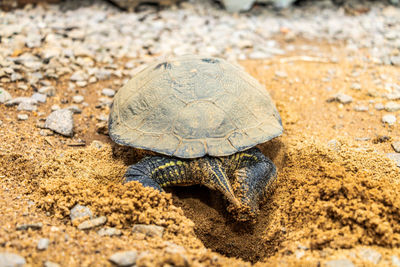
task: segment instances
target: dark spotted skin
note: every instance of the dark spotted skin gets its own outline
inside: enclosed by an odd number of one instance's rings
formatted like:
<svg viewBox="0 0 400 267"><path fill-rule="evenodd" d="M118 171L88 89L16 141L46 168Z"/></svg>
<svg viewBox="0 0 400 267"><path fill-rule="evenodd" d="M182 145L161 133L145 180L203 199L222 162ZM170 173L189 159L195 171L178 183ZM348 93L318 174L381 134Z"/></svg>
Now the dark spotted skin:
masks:
<svg viewBox="0 0 400 267"><path fill-rule="evenodd" d="M130 166L125 175L125 182L137 181L143 184L141 185L152 187L160 191L163 191L162 187L200 184L212 189L220 191L228 200L232 204L227 208L235 216L237 220L246 221L255 218L258 210L258 201L263 195L268 186L276 177L276 168L272 161L266 157L256 148L252 148L243 152L236 153L230 156L222 157L216 157L206 156L201 158L191 159L182 159L173 157L161 156L155 156L147 157L135 164Z"/></svg>

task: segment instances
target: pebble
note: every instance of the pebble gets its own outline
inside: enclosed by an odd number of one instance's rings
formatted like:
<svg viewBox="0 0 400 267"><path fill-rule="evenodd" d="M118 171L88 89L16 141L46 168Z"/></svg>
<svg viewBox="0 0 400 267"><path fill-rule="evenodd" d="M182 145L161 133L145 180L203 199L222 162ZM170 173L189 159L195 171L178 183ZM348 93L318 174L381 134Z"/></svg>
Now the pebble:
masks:
<svg viewBox="0 0 400 267"><path fill-rule="evenodd" d="M369 110L368 106L354 106L353 110L359 112L365 112Z"/></svg>
<svg viewBox="0 0 400 267"><path fill-rule="evenodd" d="M339 259L337 260L333 260L325 262L325 266L328 267L353 267L355 266L352 261L351 261L347 259Z"/></svg>
<svg viewBox="0 0 400 267"><path fill-rule="evenodd" d="M80 70L75 72L71 75L70 80L75 82L80 81L86 81L88 78L88 76L84 71Z"/></svg>
<svg viewBox="0 0 400 267"><path fill-rule="evenodd" d="M343 104L348 104L352 102L353 100L351 96L341 93L339 93L334 96L328 99L327 101L330 102L336 101Z"/></svg>
<svg viewBox="0 0 400 267"><path fill-rule="evenodd" d="M62 109L61 108L59 105L55 104L51 106L51 110L54 111Z"/></svg>
<svg viewBox="0 0 400 267"><path fill-rule="evenodd" d="M392 102L388 102L387 104L386 102L385 109L386 111L391 112L395 112L399 110L400 110L400 103Z"/></svg>
<svg viewBox="0 0 400 267"><path fill-rule="evenodd" d="M136 265L136 262L138 254L137 251L133 250L131 250L129 251L117 252L109 257L109 261L118 266L124 267L127 266L132 266Z"/></svg>
<svg viewBox="0 0 400 267"><path fill-rule="evenodd" d="M75 114L79 114L83 112L82 111L78 106L74 105L71 105L66 108L70 110Z"/></svg>
<svg viewBox="0 0 400 267"><path fill-rule="evenodd" d="M164 227L159 226L155 225L154 225L137 224L133 226L132 231L134 233L141 233L146 235L147 236L153 237L155 236L162 237L164 232Z"/></svg>
<svg viewBox="0 0 400 267"><path fill-rule="evenodd" d="M19 104L17 108L18 111L35 111L37 110L37 106L26 102L23 102Z"/></svg>
<svg viewBox="0 0 400 267"><path fill-rule="evenodd" d="M30 229L35 230L40 230L43 226L43 225L40 221L39 223L35 223L23 224L17 225L16 229L19 230L26 230Z"/></svg>
<svg viewBox="0 0 400 267"><path fill-rule="evenodd" d="M118 229L109 227L104 227L106 228L101 228L97 233L101 236L118 236L122 235L122 231Z"/></svg>
<svg viewBox="0 0 400 267"><path fill-rule="evenodd" d="M47 95L45 94L39 93L35 93L30 97L40 103L46 103Z"/></svg>
<svg viewBox="0 0 400 267"><path fill-rule="evenodd" d="M385 108L383 104L381 103L376 103L375 105L375 109L379 111L384 109Z"/></svg>
<svg viewBox="0 0 400 267"><path fill-rule="evenodd" d="M25 265L26 263L26 262L25 258L24 258L19 255L12 253L4 252L0 252L0 266L9 267L21 267Z"/></svg>
<svg viewBox="0 0 400 267"><path fill-rule="evenodd" d="M80 95L74 95L72 99L74 103L80 104L81 103L84 101L84 97Z"/></svg>
<svg viewBox="0 0 400 267"><path fill-rule="evenodd" d="M37 249L40 250L46 250L48 247L50 243L50 240L46 238L43 238L39 239L37 246Z"/></svg>
<svg viewBox="0 0 400 267"><path fill-rule="evenodd" d="M400 153L387 153L386 156L390 159L394 160L397 164L397 167L400 167Z"/></svg>
<svg viewBox="0 0 400 267"><path fill-rule="evenodd" d="M392 265L396 267L400 267L400 258L394 255L391 257Z"/></svg>
<svg viewBox="0 0 400 267"><path fill-rule="evenodd" d="M113 97L115 94L115 90L109 88L105 88L102 90L102 94L109 97Z"/></svg>
<svg viewBox="0 0 400 267"><path fill-rule="evenodd" d="M71 221L73 221L78 218L86 217L91 218L93 217L93 215L89 207L84 206L79 204L76 204L70 211L70 217Z"/></svg>
<svg viewBox="0 0 400 267"><path fill-rule="evenodd" d="M398 142L393 142L391 145L395 152L400 153L400 141L396 141Z"/></svg>
<svg viewBox="0 0 400 267"><path fill-rule="evenodd" d="M17 119L23 121L28 120L29 116L26 114L18 114L17 117Z"/></svg>
<svg viewBox="0 0 400 267"><path fill-rule="evenodd" d="M107 221L107 217L103 216L93 219L89 220L87 220L83 222L78 225L78 229L82 230L86 230L94 228L98 226L100 226L106 223Z"/></svg>
<svg viewBox="0 0 400 267"><path fill-rule="evenodd" d="M352 85L351 83L350 89L357 90L361 90L361 85L358 83L353 83Z"/></svg>
<svg viewBox="0 0 400 267"><path fill-rule="evenodd" d="M358 253L360 257L366 261L368 261L375 265L377 265L380 261L382 257L382 255L378 252L375 250L368 248L362 248Z"/></svg>
<svg viewBox="0 0 400 267"><path fill-rule="evenodd" d="M0 87L0 103L4 103L11 100L12 98L12 97L7 91Z"/></svg>
<svg viewBox="0 0 400 267"><path fill-rule="evenodd" d="M10 100L5 103L6 106L11 106L18 105L22 103L33 105L35 105L37 104L37 100L33 99L29 97L17 97Z"/></svg>
<svg viewBox="0 0 400 267"><path fill-rule="evenodd" d="M48 96L55 96L56 94L56 88L52 86L45 86L41 87L38 91L39 93L44 94Z"/></svg>
<svg viewBox="0 0 400 267"><path fill-rule="evenodd" d="M382 122L385 123L389 124L390 125L394 125L392 124L396 123L396 117L394 115L388 114L389 115L384 115L382 118Z"/></svg>
<svg viewBox="0 0 400 267"><path fill-rule="evenodd" d="M56 263L49 261L45 261L43 265L45 267L59 267L61 266L57 263Z"/></svg>
<svg viewBox="0 0 400 267"><path fill-rule="evenodd" d="M62 109L54 111L46 118L45 124L45 127L54 131L55 132L65 136L72 137L73 135L73 129L74 125L73 118L73 113L71 110L67 109Z"/></svg>

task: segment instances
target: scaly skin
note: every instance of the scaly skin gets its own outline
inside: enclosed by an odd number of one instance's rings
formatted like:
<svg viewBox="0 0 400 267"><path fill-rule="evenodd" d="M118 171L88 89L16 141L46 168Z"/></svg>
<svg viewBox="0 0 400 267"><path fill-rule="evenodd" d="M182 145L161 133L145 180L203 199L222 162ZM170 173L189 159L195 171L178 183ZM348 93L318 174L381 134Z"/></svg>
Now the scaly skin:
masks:
<svg viewBox="0 0 400 267"><path fill-rule="evenodd" d="M155 156L147 157L135 164L130 166L125 175L125 182L137 181L146 186L152 187L160 191L163 191L162 187L178 185L176 186L181 186L199 184L206 186L211 189L220 191L226 197L230 203L228 209L238 221L248 221L254 219L258 211L258 202L270 183L276 176L276 168L272 161L265 157L256 147L251 149L225 157L215 157L207 156L195 159L185 159L163 156Z"/></svg>

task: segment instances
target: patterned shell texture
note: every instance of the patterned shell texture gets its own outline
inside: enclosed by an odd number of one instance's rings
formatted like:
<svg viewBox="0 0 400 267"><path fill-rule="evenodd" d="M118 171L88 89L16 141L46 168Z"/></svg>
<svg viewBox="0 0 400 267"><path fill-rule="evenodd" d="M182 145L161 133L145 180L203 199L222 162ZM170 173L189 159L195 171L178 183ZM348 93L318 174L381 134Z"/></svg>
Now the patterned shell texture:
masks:
<svg viewBox="0 0 400 267"><path fill-rule="evenodd" d="M216 58L193 56L185 56L165 61L157 62L147 66L118 91L114 98L109 120L109 130L110 136L116 143L149 150L168 155L183 158L197 158L205 155L218 156L226 156L247 149L281 135L283 129L280 116L269 94L261 84L240 68L222 59Z"/></svg>

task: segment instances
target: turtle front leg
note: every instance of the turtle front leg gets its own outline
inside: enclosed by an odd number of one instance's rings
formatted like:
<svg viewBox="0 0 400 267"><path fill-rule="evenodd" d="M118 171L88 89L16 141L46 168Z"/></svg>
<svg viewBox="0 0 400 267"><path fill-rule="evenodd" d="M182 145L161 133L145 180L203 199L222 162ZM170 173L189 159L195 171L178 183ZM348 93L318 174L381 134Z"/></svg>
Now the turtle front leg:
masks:
<svg viewBox="0 0 400 267"><path fill-rule="evenodd" d="M187 162L174 158L165 157L157 156L150 156L143 159L137 163L130 166L127 170L124 176L125 178L125 182L136 181L140 182L143 186L150 187L158 190L162 192L163 191L162 187L171 185L180 184L184 184L187 179Z"/></svg>
<svg viewBox="0 0 400 267"><path fill-rule="evenodd" d="M260 150L256 148L253 148L246 151L235 154L229 157L229 166L236 166L236 169L231 169L234 180L233 183L233 189L237 198L241 201L242 207L238 209L232 206L228 208L236 218L238 221L244 221L253 220L257 214L259 209L259 201L266 191L269 185L273 182L276 177L276 167L272 161L262 154Z"/></svg>

